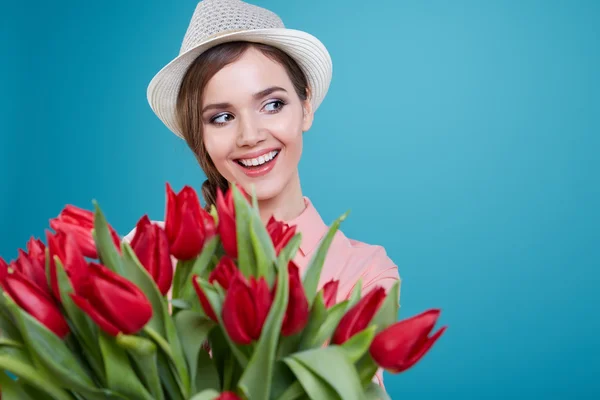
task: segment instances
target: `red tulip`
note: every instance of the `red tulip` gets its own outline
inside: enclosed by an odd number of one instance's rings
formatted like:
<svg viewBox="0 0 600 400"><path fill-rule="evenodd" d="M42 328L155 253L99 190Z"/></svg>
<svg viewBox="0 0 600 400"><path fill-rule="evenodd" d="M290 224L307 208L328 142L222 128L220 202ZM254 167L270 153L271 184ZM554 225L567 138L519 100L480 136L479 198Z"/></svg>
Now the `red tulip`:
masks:
<svg viewBox="0 0 600 400"><path fill-rule="evenodd" d="M296 233L296 226L291 226L286 223L277 220L272 216L269 220L267 224L266 228L272 240L275 250L276 254L279 255L280 251L284 248Z"/></svg>
<svg viewBox="0 0 600 400"><path fill-rule="evenodd" d="M215 400L242 400L233 392L228 391L220 394Z"/></svg>
<svg viewBox="0 0 600 400"><path fill-rule="evenodd" d="M282 336L291 336L301 331L305 326L308 321L309 313L309 306L301 279L300 278L298 268L294 262L290 261L288 264L289 278L289 299L281 330Z"/></svg>
<svg viewBox="0 0 600 400"><path fill-rule="evenodd" d="M59 216L50 220L50 226L57 232L61 232L74 235L77 243L85 257L97 259L98 257L96 246L91 232L94 227L94 212L82 209L68 204L61 212ZM108 226L116 248L120 251L120 241L119 237L112 227Z"/></svg>
<svg viewBox="0 0 600 400"><path fill-rule="evenodd" d="M58 256L73 287L76 292L81 290L88 282L88 267L80 248L77 244L76 239L73 234L66 234L60 231L54 235L47 231L47 238L50 257L49 264L50 286L56 299L60 301L61 298L58 284L56 268L54 256Z"/></svg>
<svg viewBox="0 0 600 400"><path fill-rule="evenodd" d="M236 276L241 273L235 264L232 258L225 255L219 261L219 262L213 271L209 274L209 282L211 283L215 281L222 287L226 290L229 289L231 283Z"/></svg>
<svg viewBox="0 0 600 400"><path fill-rule="evenodd" d="M410 368L414 365L430 350L433 345L445 331L446 327L439 329L433 336L429 337L440 314L440 310L433 309L394 324L377 334L372 342L370 346L370 354L377 364L387 370L393 373L400 373Z"/></svg>
<svg viewBox="0 0 600 400"><path fill-rule="evenodd" d="M227 256L223 256L215 268L210 274L208 279L209 283L218 282L223 289L228 290L232 282L237 275L241 273L231 258ZM192 281L201 305L206 315L215 322L218 322L217 317L204 292L196 280L194 275Z"/></svg>
<svg viewBox="0 0 600 400"><path fill-rule="evenodd" d="M4 272L0 272L1 279L0 284L5 292L10 296L17 305L28 313L51 331L61 338L67 336L70 331L67 323L53 299L42 291L39 287L31 282L24 275L17 271L10 273L6 270L6 263L0 258L0 269Z"/></svg>
<svg viewBox="0 0 600 400"><path fill-rule="evenodd" d="M169 250L169 245L166 233L160 226L152 223L146 214L137 223L135 234L131 242L131 246L140 262L152 277L156 283L161 293L164 295L170 290L173 278L173 267Z"/></svg>
<svg viewBox="0 0 600 400"><path fill-rule="evenodd" d="M33 257L45 257L45 246L41 240L39 239L35 239L31 237L27 244L27 250L30 256Z"/></svg>
<svg viewBox="0 0 600 400"><path fill-rule="evenodd" d="M345 314L340 321L333 335L332 340L333 344L341 344L356 334L367 328L369 323L376 313L384 300L386 295L385 290L381 287L377 287L360 299L358 303Z"/></svg>
<svg viewBox="0 0 600 400"><path fill-rule="evenodd" d="M235 208L233 195L233 191L230 187L224 196L220 188L217 191L216 207L219 221L218 226L218 230L223 247L228 255L233 258L237 258L238 254L237 249L237 238L236 225ZM251 200L249 196L240 185L235 185L245 197L247 201Z"/></svg>
<svg viewBox="0 0 600 400"><path fill-rule="evenodd" d="M324 301L326 308L330 308L332 306L336 304L336 301L339 284L339 280L334 280L332 279L324 285L322 289L323 293Z"/></svg>
<svg viewBox="0 0 600 400"><path fill-rule="evenodd" d="M51 293L46 275L45 260L45 253L41 253L35 249L29 254L20 249L18 251L19 255L16 261L11 262L11 266L14 270L18 271L29 281L38 286L39 289L49 296L51 296Z"/></svg>
<svg viewBox="0 0 600 400"><path fill-rule="evenodd" d="M90 281L87 287L71 296L76 305L89 315L94 322L109 335L116 336L120 332L127 334L134 334L140 331L152 317L153 312L151 304L144 294L135 284L100 264L90 263L88 268Z"/></svg>
<svg viewBox="0 0 600 400"><path fill-rule="evenodd" d="M177 194L172 190L171 186L167 182L167 205L165 227L166 234L170 245L171 254L180 260L188 260L197 256L201 251L206 241L214 235L216 230L214 220L212 216L200 206L199 200L197 195L193 188L186 186Z"/></svg>
<svg viewBox="0 0 600 400"><path fill-rule="evenodd" d="M233 196L233 192L230 188L227 192L224 198L223 194L219 188L217 191L216 207L218 216L218 230L223 247L227 254L233 258L237 258L237 240L236 225L234 201Z"/></svg>
<svg viewBox="0 0 600 400"><path fill-rule="evenodd" d="M241 273L232 282L224 300L222 314L224 326L232 340L239 344L249 344L254 340L258 340L272 303L273 299L272 294L264 277L257 279L251 276L249 284Z"/></svg>

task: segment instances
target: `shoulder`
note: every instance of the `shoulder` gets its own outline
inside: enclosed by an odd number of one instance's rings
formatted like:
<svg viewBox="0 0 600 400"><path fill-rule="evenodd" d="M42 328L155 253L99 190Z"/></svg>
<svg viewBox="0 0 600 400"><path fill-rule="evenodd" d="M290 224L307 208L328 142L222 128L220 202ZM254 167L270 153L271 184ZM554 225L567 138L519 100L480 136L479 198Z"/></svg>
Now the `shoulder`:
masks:
<svg viewBox="0 0 600 400"><path fill-rule="evenodd" d="M388 290L397 282L400 281L400 277L397 265L388 255L387 251L382 245L370 244L346 237L343 232L339 231L332 244L332 249L339 257L344 259L343 267L338 273L341 279L348 282L346 289L350 292L356 283L361 280L365 292L377 286L381 286Z"/></svg>

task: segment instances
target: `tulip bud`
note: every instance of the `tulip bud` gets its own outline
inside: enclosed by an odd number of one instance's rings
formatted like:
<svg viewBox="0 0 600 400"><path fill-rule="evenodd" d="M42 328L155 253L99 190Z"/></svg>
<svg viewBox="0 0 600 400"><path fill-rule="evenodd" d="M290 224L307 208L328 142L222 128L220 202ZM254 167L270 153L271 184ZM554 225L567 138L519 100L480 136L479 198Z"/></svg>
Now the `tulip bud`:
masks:
<svg viewBox="0 0 600 400"><path fill-rule="evenodd" d="M340 321L332 337L332 344L342 344L356 334L367 328L369 323L376 313L384 300L386 295L385 290L381 287L377 287L360 299L358 303L345 314Z"/></svg>
<svg viewBox="0 0 600 400"><path fill-rule="evenodd" d="M433 336L429 337L440 314L440 310L439 309L429 310L406 320L400 321L390 326L376 335L370 346L370 353L374 361L383 368L393 373L400 373L412 367L430 350L433 345L445 331L446 327L439 329Z"/></svg>
<svg viewBox="0 0 600 400"><path fill-rule="evenodd" d="M51 297L51 292L47 280L45 266L45 254L36 253L35 249L33 253L29 254L20 249L18 251L19 255L16 261L11 262L11 266L14 270L18 271L27 279L34 284L47 295Z"/></svg>
<svg viewBox="0 0 600 400"><path fill-rule="evenodd" d="M233 280L240 272L233 260L233 259L225 255L219 261L216 267L210 274L208 279L211 284L215 281L218 282L220 286L226 290L229 289L230 285Z"/></svg>
<svg viewBox="0 0 600 400"><path fill-rule="evenodd" d="M290 336L302 331L308 321L310 311L308 302L301 279L300 278L298 268L293 261L288 262L289 280L289 299L281 330L282 336Z"/></svg>
<svg viewBox="0 0 600 400"><path fill-rule="evenodd" d="M239 344L249 344L254 340L258 340L269 311L273 300L273 296L264 277L257 279L251 276L249 284L241 273L235 277L228 290L224 301L222 314L224 326L232 340Z"/></svg>
<svg viewBox="0 0 600 400"><path fill-rule="evenodd" d="M272 216L269 220L267 224L266 228L272 240L275 250L276 254L279 255L280 251L284 248L293 237L296 232L296 226L291 226L286 223L278 221Z"/></svg>
<svg viewBox="0 0 600 400"><path fill-rule="evenodd" d="M73 235L84 256L87 257L97 259L98 255L94 239L93 240L92 231L94 227L94 212L82 209L68 204L61 212L59 216L50 220L50 227L57 232ZM120 240L113 228L108 226L114 243L118 251L120 251Z"/></svg>
<svg viewBox="0 0 600 400"><path fill-rule="evenodd" d="M70 332L67 322L56 304L52 298L44 293L39 287L31 282L24 276L20 272L16 271L9 273L5 270L6 263L0 259L0 269L6 272L0 272L0 276L3 276L0 284L5 292L9 295L18 306L28 313L51 331L61 338L65 338Z"/></svg>
<svg viewBox="0 0 600 400"><path fill-rule="evenodd" d="M230 187L224 196L220 189L217 190L216 208L219 222L218 226L218 230L223 247L226 253L231 257L235 259L238 255L237 246L237 237L236 222L235 205L233 195L233 191ZM251 199L247 193L240 185L236 184L236 186L244 196L249 203Z"/></svg>
<svg viewBox="0 0 600 400"><path fill-rule="evenodd" d="M228 190L224 198L224 196L220 189L218 189L216 203L218 219L219 221L218 226L218 230L223 247L225 251L230 257L237 258L237 237L234 202L232 189Z"/></svg>
<svg viewBox="0 0 600 400"><path fill-rule="evenodd" d="M131 246L140 262L152 277L156 283L161 293L164 295L170 290L173 278L173 266L171 259L168 240L165 231L159 226L152 223L146 214L137 223L135 234L131 242Z"/></svg>
<svg viewBox="0 0 600 400"><path fill-rule="evenodd" d="M180 260L188 260L196 257L201 251L206 241L215 235L216 230L213 217L205 210L200 205L198 197L193 188L186 186L177 194L172 190L171 186L167 183L167 205L165 225L165 230L170 246L171 254Z"/></svg>
<svg viewBox="0 0 600 400"><path fill-rule="evenodd" d="M336 300L338 291L339 284L339 280L334 280L332 279L324 285L322 289L323 293L324 303L327 309L336 304Z"/></svg>
<svg viewBox="0 0 600 400"><path fill-rule="evenodd" d="M77 244L76 237L71 234L66 234L61 231L54 235L47 231L47 237L50 257L49 264L50 286L55 297L59 302L61 298L57 277L56 267L54 259L54 255L59 258L72 285L75 291L81 291L88 281L88 267L80 248Z"/></svg>
<svg viewBox="0 0 600 400"><path fill-rule="evenodd" d="M152 317L153 312L151 304L145 295L135 284L100 264L90 263L88 268L89 274L89 285L71 296L76 305L84 311L102 329L110 335L116 336L121 332L125 334L134 334L140 331Z"/></svg>

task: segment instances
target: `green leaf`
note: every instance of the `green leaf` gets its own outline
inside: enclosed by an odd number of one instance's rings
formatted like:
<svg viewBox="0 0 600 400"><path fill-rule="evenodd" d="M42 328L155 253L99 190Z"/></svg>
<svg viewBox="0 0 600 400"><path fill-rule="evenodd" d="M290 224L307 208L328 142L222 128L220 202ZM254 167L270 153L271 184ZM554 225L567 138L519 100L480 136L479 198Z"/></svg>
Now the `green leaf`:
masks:
<svg viewBox="0 0 600 400"><path fill-rule="evenodd" d="M113 240L107 221L96 200L93 200L93 204L95 208L94 219L94 229L91 231L98 251L98 255L101 263L113 271L123 276L123 268L118 250Z"/></svg>
<svg viewBox="0 0 600 400"><path fill-rule="evenodd" d="M252 247L249 229L250 229L251 213L254 212L251 208L243 194L239 190L236 185L232 185L231 188L233 195L235 211L236 227L236 234L238 250L238 265L240 270L246 277L255 276L257 271L256 262L254 252Z"/></svg>
<svg viewBox="0 0 600 400"><path fill-rule="evenodd" d="M178 260L175 269L172 286L172 298L182 298L181 293L185 283L190 279L193 265L197 259L192 259L188 260Z"/></svg>
<svg viewBox="0 0 600 400"><path fill-rule="evenodd" d="M155 400L163 400L164 398L157 366L157 353L156 345L151 341L142 337L138 336L119 334L116 339L116 342L121 348L125 349L132 359L145 387L150 393Z"/></svg>
<svg viewBox="0 0 600 400"><path fill-rule="evenodd" d="M344 352L339 346L331 346L323 348L309 350L291 355L286 360L292 359L298 362L329 384L337 393L339 397L345 400L362 399L362 395L363 389L357 371Z"/></svg>
<svg viewBox="0 0 600 400"><path fill-rule="evenodd" d="M113 337L109 337L105 332L100 332L99 339L100 346L105 362L105 370L108 388L126 396L138 399L152 400L152 396L148 392L137 377L127 356L126 351L117 344Z"/></svg>
<svg viewBox="0 0 600 400"><path fill-rule="evenodd" d="M240 380L239 387L248 398L257 399L268 399L270 395L274 359L283 320L288 303L289 289L288 269L287 264L279 265L279 269L276 294L270 310L262 330L261 335L251 359Z"/></svg>
<svg viewBox="0 0 600 400"><path fill-rule="evenodd" d="M164 316L163 309L167 307L166 301L162 295L153 279L141 264L134 252L129 243L122 242L121 247L123 256L122 259L123 271L121 275L139 287L146 296L152 305L153 311L152 317L147 325L164 337L166 336Z"/></svg>
<svg viewBox="0 0 600 400"><path fill-rule="evenodd" d="M213 309L221 327L224 327L222 316L222 306L223 300L215 287L202 278L198 277L196 279L206 296ZM222 329L223 335L241 367L245 369L248 364L248 358L231 339L225 329Z"/></svg>
<svg viewBox="0 0 600 400"><path fill-rule="evenodd" d="M74 292L70 281L59 258L55 255L54 260L56 267L56 274L61 297L61 301L67 317L71 324L71 330L81 346L84 350L81 355L86 359L96 374L104 382L105 378L102 363L102 357L98 343L98 326L74 303L69 294Z"/></svg>
<svg viewBox="0 0 600 400"><path fill-rule="evenodd" d="M275 260L275 256L272 244L271 247L272 254L268 255L266 251L269 246L269 243L262 243L261 239L256 231L258 229L253 218L253 220L250 224L249 229L249 235L256 261L257 269L256 277L264 277L270 286L273 284L274 276L273 264Z"/></svg>
<svg viewBox="0 0 600 400"><path fill-rule="evenodd" d="M331 385L330 385L320 377L307 368L301 363L290 357L283 360L288 365L295 375L310 399L315 400L325 399L330 400L343 400L336 392Z"/></svg>
<svg viewBox="0 0 600 400"><path fill-rule="evenodd" d="M164 351L158 351L157 354L157 363L160 379L169 400L184 400L182 393L181 385L175 376L171 363Z"/></svg>
<svg viewBox="0 0 600 400"><path fill-rule="evenodd" d="M297 380L287 388L287 390L280 395L280 396L275 399L277 400L295 400L301 398L306 393L302 386L302 385L299 380Z"/></svg>
<svg viewBox="0 0 600 400"><path fill-rule="evenodd" d="M24 348L6 347L0 346L0 369L3 371L8 371L35 387L58 400L73 400L69 393L57 385L55 380L43 369L36 368L32 363ZM9 399L7 394L8 384L3 380L0 384L3 399ZM3 378L7 378L14 382L13 380L9 378L2 372ZM15 400L21 398L17 397L13 397Z"/></svg>
<svg viewBox="0 0 600 400"><path fill-rule="evenodd" d="M305 350L311 348L314 340L321 326L325 321L328 314L327 309L324 303L323 292L318 292L312 305L307 325L302 332L302 338L298 346L298 350Z"/></svg>
<svg viewBox="0 0 600 400"><path fill-rule="evenodd" d="M187 274L180 273L185 276L178 292L173 292L173 298L180 298L190 303L194 300L196 300L196 296L191 279L195 275L204 277L209 265L211 264L213 256L215 255L217 247L220 242L217 235L206 242L199 257L195 258L193 263ZM175 274L177 275L179 268L177 268Z"/></svg>
<svg viewBox="0 0 600 400"><path fill-rule="evenodd" d="M291 396L295 390L290 387L297 385L302 395L304 392L296 377L290 369L285 363L282 358L278 358L274 365L273 376L270 397L272 399L278 399L284 395Z"/></svg>
<svg viewBox="0 0 600 400"><path fill-rule="evenodd" d="M320 278L326 255L338 229L339 229L341 222L345 220L349 213L348 211L334 221L324 238L321 241L316 251L308 265L305 275L303 279L303 284L305 289L306 295L309 300L309 305L311 305L317 291L317 288Z"/></svg>
<svg viewBox="0 0 600 400"><path fill-rule="evenodd" d="M2 399L7 400L36 400L29 395L24 388L23 381L19 381L11 379L4 371L0 371L0 392Z"/></svg>
<svg viewBox="0 0 600 400"><path fill-rule="evenodd" d="M195 389L194 393L199 390L214 389L216 390L220 388L220 378L214 361L207 351L203 350L200 350L197 360L196 374L193 378L193 384Z"/></svg>
<svg viewBox="0 0 600 400"><path fill-rule="evenodd" d="M371 321L369 325L376 325L377 327L376 333L377 333L397 322L399 307L399 293L400 281L397 281L392 287L388 293L384 301Z"/></svg>
<svg viewBox="0 0 600 400"><path fill-rule="evenodd" d="M375 335L376 326L372 326L359 333L354 335L340 346L345 352L349 360L353 363L357 362L368 350L373 339Z"/></svg>
<svg viewBox="0 0 600 400"><path fill-rule="evenodd" d="M362 278L359 278L354 287L349 298L347 309L348 310L355 306L360 300L362 296L361 297L362 287Z"/></svg>
<svg viewBox="0 0 600 400"><path fill-rule="evenodd" d="M173 364L175 371L175 375L180 383L183 395L187 397L190 386L190 380L185 362L185 357L172 319L169 313L167 302L160 292L156 284L152 278L140 263L131 247L128 243L122 242L124 272L124 276L138 286L145 294L151 303L153 308L153 316L144 329L148 328L166 340L165 344L157 341L162 350L169 349L166 353Z"/></svg>
<svg viewBox="0 0 600 400"><path fill-rule="evenodd" d="M23 339L10 314L6 309L3 301L4 297L4 292L0 286L0 338L7 340L13 341L19 343L23 343Z"/></svg>
<svg viewBox="0 0 600 400"><path fill-rule="evenodd" d="M372 358L370 353L366 352L355 364L356 369L358 372L361 384L365 387L371 382L376 373L378 369L377 365Z"/></svg>
<svg viewBox="0 0 600 400"><path fill-rule="evenodd" d="M307 337L302 346L302 349L309 349L321 347L331 338L340 321L344 315L347 309L348 301L343 301L336 304L327 311L327 316L325 320L311 337Z"/></svg>
<svg viewBox="0 0 600 400"><path fill-rule="evenodd" d="M213 400L217 398L221 394L217 391L212 389L207 389L193 396L190 400Z"/></svg>
<svg viewBox="0 0 600 400"><path fill-rule="evenodd" d="M94 389L94 383L90 377L82 367L61 338L57 336L19 307L4 293L5 305L12 315L18 326L28 348L33 351L39 359L55 377L58 382L63 386L79 390L85 390Z"/></svg>
<svg viewBox="0 0 600 400"><path fill-rule="evenodd" d="M365 396L366 400L391 400L389 396L383 388L377 384L373 382L371 382L368 386L365 392Z"/></svg>
<svg viewBox="0 0 600 400"><path fill-rule="evenodd" d="M216 326L213 321L194 311L188 310L183 310L177 314L174 318L176 329L179 334L183 349L189 369L192 384L191 389L191 393L195 393L200 389L195 386L195 382L200 378L198 372L199 358L203 344L207 340L209 332ZM210 359L204 361L210 364L213 364ZM208 371L202 371L203 374ZM216 388L218 388L218 379L217 384Z"/></svg>
<svg viewBox="0 0 600 400"><path fill-rule="evenodd" d="M292 237L285 247L281 250L277 259L276 266L282 265L287 266L290 260L293 260L300 246L302 239L302 234L299 232Z"/></svg>

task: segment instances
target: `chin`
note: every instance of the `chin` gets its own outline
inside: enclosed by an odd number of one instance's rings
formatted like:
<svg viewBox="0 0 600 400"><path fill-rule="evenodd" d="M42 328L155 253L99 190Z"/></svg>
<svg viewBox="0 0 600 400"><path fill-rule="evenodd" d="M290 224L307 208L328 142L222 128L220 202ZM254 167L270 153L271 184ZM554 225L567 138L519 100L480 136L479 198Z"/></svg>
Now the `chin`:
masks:
<svg viewBox="0 0 600 400"><path fill-rule="evenodd" d="M248 193L252 195L252 186L253 184L256 195L258 201L263 201L271 199L275 197L283 191L284 185L280 183L276 182L270 182L268 181L258 182L247 181L242 183L243 186Z"/></svg>

